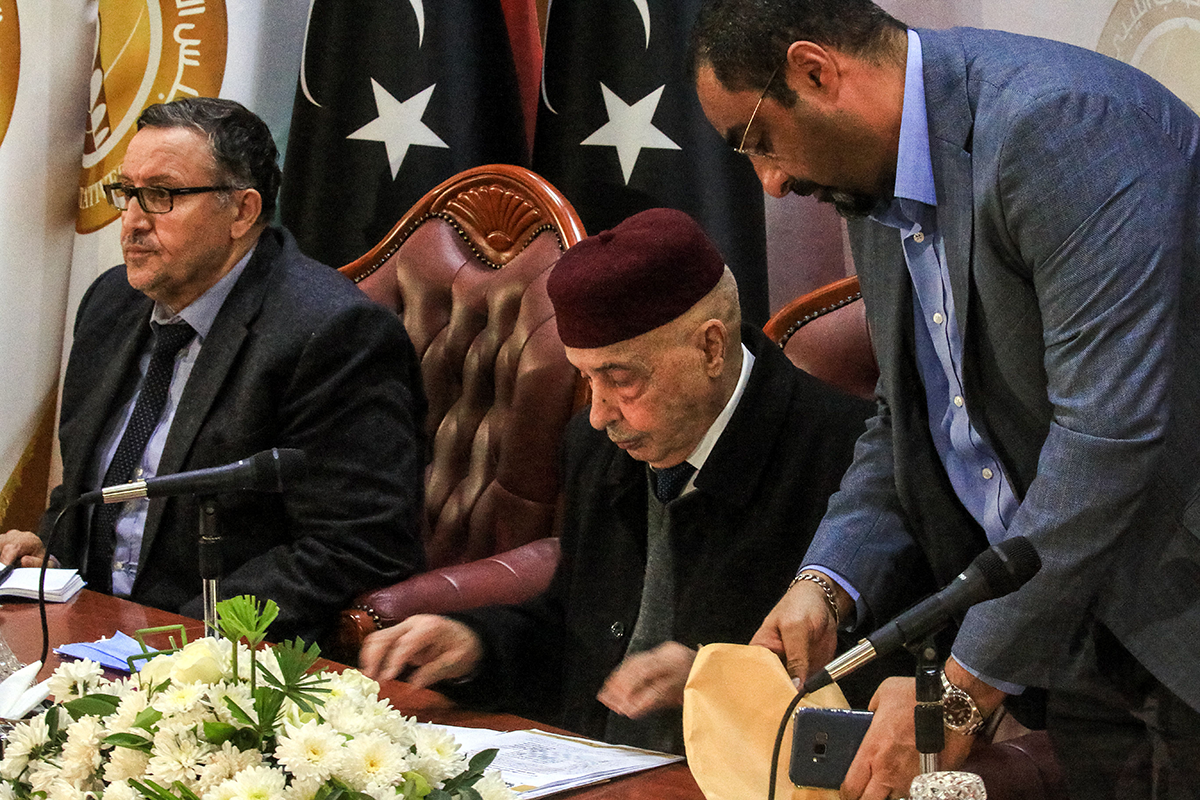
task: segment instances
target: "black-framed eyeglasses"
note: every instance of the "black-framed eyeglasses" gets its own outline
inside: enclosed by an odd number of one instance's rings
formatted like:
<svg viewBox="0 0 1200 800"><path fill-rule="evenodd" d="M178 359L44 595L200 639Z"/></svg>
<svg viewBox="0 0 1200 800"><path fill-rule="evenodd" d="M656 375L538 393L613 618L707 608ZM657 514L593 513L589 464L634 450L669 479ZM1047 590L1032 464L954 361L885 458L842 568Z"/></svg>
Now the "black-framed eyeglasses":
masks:
<svg viewBox="0 0 1200 800"><path fill-rule="evenodd" d="M173 210L173 201L175 196L221 191L232 191L238 187L228 186L213 186L170 188L153 186L137 187L121 183L113 183L102 186L108 202L121 211L127 210L131 198L136 198L143 211L150 214L163 214Z"/></svg>
<svg viewBox="0 0 1200 800"><path fill-rule="evenodd" d="M747 148L746 143L751 128L759 110L774 80L786 62L786 56L771 74L763 88L744 130L738 146L734 148L734 152L752 157L773 159L777 157L774 153L756 148Z"/></svg>

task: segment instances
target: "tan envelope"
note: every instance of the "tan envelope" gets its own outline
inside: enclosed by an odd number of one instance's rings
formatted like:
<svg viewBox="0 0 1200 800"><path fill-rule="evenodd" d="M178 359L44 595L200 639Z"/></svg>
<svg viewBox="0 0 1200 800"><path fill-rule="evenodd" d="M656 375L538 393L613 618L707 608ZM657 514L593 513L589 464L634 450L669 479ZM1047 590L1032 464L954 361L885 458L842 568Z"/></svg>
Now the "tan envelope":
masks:
<svg viewBox="0 0 1200 800"><path fill-rule="evenodd" d="M766 797L769 784L769 769L774 742L783 713L797 692L780 659L765 647L716 643L701 647L691 670L684 692L683 723L686 754L691 772L707 800L743 800ZM789 724L780 753L776 798L795 800L838 800L838 791L794 788L787 775L791 751L791 728ZM844 709L850 707L837 685L830 685L804 698L800 705Z"/></svg>

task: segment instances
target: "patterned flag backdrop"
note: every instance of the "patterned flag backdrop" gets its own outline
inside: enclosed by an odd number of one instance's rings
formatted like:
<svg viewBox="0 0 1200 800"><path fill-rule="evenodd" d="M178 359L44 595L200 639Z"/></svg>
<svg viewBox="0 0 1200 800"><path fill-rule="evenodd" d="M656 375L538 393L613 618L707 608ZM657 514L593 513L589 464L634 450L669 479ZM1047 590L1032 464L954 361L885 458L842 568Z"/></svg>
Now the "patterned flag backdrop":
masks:
<svg viewBox="0 0 1200 800"><path fill-rule="evenodd" d="M44 507L52 448L60 355L73 236L75 185L82 142L80 122L87 98L85 77L94 31L80 0L20 0L0 0L0 254L0 422L0 533L11 527L27 528L36 523Z"/></svg>
<svg viewBox="0 0 1200 800"><path fill-rule="evenodd" d="M355 259L374 245L412 204L441 181L468 167L494 162L527 163L525 129L511 47L501 0L355 0L315 0L311 10L286 157L281 205L282 218L308 254L335 267Z"/></svg>
<svg viewBox="0 0 1200 800"><path fill-rule="evenodd" d="M746 321L761 325L767 318L768 294L762 190L747 159L732 152L704 118L690 81L685 60L688 38L699 0L553 0L548 11L542 97L535 138L534 169L562 190L578 210L589 233L598 232L643 209L664 205L688 212L701 223L717 243L738 280Z"/></svg>

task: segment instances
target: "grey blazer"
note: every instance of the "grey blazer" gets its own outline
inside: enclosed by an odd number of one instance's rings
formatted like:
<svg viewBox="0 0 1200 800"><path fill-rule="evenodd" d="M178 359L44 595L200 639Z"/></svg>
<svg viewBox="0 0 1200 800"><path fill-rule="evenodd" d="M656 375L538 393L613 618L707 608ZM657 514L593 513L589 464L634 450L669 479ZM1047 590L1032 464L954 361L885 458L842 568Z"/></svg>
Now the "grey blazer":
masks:
<svg viewBox="0 0 1200 800"><path fill-rule="evenodd" d="M963 374L968 412L1004 464L1021 504L1008 533L1029 537L1042 557L1043 570L1017 594L974 607L960 627L953 652L991 677L1032 686L1069 687L1092 654L1090 631L1103 624L1155 675L1192 706L1200 708L1200 402L1200 286L1197 275L1200 246L1200 118L1164 88L1135 69L1094 53L1054 42L987 30L920 30L938 215L964 347ZM868 220L851 222L850 235L880 366L880 407L808 556L842 573L862 592L869 625L884 621L933 587L908 580L902 565L917 552L944 585L987 543L956 497L932 444L915 356L912 292L897 231Z"/></svg>

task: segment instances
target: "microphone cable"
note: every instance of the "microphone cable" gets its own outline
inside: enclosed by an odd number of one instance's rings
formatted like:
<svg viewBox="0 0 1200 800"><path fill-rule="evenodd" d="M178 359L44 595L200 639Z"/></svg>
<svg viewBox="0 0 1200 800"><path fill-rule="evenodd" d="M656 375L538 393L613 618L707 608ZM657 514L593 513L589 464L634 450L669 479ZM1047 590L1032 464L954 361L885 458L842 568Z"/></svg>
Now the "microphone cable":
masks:
<svg viewBox="0 0 1200 800"><path fill-rule="evenodd" d="M47 572L51 559L51 549L62 519L67 512L80 505L80 498L78 497L65 505L56 516L44 544L44 555L39 573L38 586L38 599L42 638L42 645L40 659L43 666L45 665L49 654L49 636L45 594L45 583Z"/></svg>

